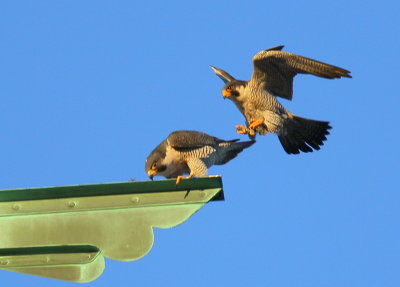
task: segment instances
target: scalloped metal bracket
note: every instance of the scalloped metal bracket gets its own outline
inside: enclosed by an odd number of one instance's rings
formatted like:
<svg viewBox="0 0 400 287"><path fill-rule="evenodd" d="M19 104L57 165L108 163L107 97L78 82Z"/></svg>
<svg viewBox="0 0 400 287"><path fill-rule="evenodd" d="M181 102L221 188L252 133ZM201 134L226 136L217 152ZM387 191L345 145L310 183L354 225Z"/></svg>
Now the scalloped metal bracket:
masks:
<svg viewBox="0 0 400 287"><path fill-rule="evenodd" d="M172 180L114 183L11 190L0 190L0 269L77 282L90 282L100 276L104 268L104 256L114 260L127 261L137 260L147 254L152 247L154 240L153 228L168 228L176 226L184 222L210 200L223 200L222 177L208 177L184 180L178 185Z"/></svg>
<svg viewBox="0 0 400 287"><path fill-rule="evenodd" d="M105 266L104 258L101 250L93 246L47 246L43 247L20 248L4 249L0 249L0 267L5 270L33 275L36 275L50 278L81 283L93 281L101 275Z"/></svg>

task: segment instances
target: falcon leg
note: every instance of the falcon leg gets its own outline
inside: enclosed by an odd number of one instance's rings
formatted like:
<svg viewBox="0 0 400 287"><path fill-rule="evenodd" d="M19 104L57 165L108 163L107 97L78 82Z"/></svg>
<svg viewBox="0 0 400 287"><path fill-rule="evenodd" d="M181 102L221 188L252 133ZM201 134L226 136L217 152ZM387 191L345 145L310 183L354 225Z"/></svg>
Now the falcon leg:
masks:
<svg viewBox="0 0 400 287"><path fill-rule="evenodd" d="M190 170L191 171L189 175L186 179L189 179L193 177L194 176L201 176L199 177L207 176L207 167L206 165L201 159L197 158L192 158L187 161L188 166ZM183 178L184 180L185 178L186 177L183 176L178 176L176 180L176 184L179 184Z"/></svg>
<svg viewBox="0 0 400 287"><path fill-rule="evenodd" d="M238 134L248 134L249 131L248 130L245 126L241 125L236 125L235 127Z"/></svg>
<svg viewBox="0 0 400 287"><path fill-rule="evenodd" d="M249 138L252 140L254 140L256 133L256 131L255 130L250 128L246 128L245 126L241 125L236 125L235 127L236 129L238 134L248 134Z"/></svg>
<svg viewBox="0 0 400 287"><path fill-rule="evenodd" d="M248 129L248 135L251 140L254 140L256 135L256 131L253 129Z"/></svg>
<svg viewBox="0 0 400 287"><path fill-rule="evenodd" d="M176 180L176 185L177 185L182 181L180 180L185 179L185 177L183 176L178 176ZM195 175L191 173L187 178L186 176L186 179L190 179L191 178Z"/></svg>
<svg viewBox="0 0 400 287"><path fill-rule="evenodd" d="M178 176L176 179L176 185L178 185L183 178L184 180L184 176Z"/></svg>
<svg viewBox="0 0 400 287"><path fill-rule="evenodd" d="M252 120L249 126L250 129L255 129L260 126L264 124L265 123L261 120Z"/></svg>

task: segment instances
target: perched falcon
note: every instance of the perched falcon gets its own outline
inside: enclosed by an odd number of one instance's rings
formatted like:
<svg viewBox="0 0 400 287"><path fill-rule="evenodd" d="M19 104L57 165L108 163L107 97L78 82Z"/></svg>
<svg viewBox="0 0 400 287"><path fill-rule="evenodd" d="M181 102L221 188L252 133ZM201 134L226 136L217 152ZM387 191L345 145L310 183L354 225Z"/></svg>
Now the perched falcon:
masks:
<svg viewBox="0 0 400 287"><path fill-rule="evenodd" d="M167 178L177 178L177 184L184 178L182 174L189 174L188 178L195 176L203 177L207 175L208 168L213 165L221 165L226 163L237 156L242 150L252 145L255 141L238 142L238 139L226 141L198 131L174 131L150 153L146 160L145 169L151 180L156 175L163 176Z"/></svg>
<svg viewBox="0 0 400 287"><path fill-rule="evenodd" d="M225 83L222 92L223 96L232 100L246 119L246 126L236 125L237 132L241 134L247 134L253 139L257 133L264 135L269 132L277 134L284 149L288 154L297 154L301 152L311 152L319 149L331 129L329 122L312 120L296 116L284 108L278 101L276 97L280 97L291 100L293 95L293 78L298 74L310 74L320 77L330 79L345 77L351 78L350 72L344 69L294 54L282 51L283 45L258 52L253 58L253 74L249 81L237 80L225 71L211 66L213 70Z"/></svg>

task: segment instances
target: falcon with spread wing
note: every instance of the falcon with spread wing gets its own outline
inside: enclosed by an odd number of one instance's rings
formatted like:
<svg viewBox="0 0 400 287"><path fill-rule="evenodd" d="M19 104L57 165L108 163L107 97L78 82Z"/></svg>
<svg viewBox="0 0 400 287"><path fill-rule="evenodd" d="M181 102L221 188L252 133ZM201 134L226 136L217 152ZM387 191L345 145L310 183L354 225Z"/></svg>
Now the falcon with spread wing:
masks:
<svg viewBox="0 0 400 287"><path fill-rule="evenodd" d="M177 184L184 178L183 174L189 174L188 179L194 176L201 177L206 176L210 166L215 165L221 165L226 163L237 156L242 150L252 145L255 141L238 142L238 139L226 141L198 131L174 131L150 153L146 160L145 169L151 180L155 175L163 176L167 178L177 178Z"/></svg>
<svg viewBox="0 0 400 287"><path fill-rule="evenodd" d="M246 126L236 125L237 132L241 134L248 134L253 140L257 132L263 136L269 132L277 134L284 149L288 154L297 154L301 152L311 152L319 149L331 129L329 122L312 120L296 116L284 108L276 98L280 97L291 100L293 96L293 79L298 74L310 74L320 77L330 79L345 77L351 78L350 72L344 69L305 57L282 51L283 45L258 52L253 58L253 74L249 81L237 80L225 71L212 66L213 71L225 82L222 92L223 96L232 100L246 119Z"/></svg>

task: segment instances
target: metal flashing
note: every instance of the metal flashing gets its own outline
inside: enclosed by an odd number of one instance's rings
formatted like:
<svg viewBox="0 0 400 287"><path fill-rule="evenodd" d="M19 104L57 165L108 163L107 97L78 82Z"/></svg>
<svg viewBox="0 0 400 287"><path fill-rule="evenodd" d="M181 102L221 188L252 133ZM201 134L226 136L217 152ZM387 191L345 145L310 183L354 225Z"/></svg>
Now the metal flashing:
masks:
<svg viewBox="0 0 400 287"><path fill-rule="evenodd" d="M8 190L0 190L0 269L77 282L89 282L100 276L104 268L104 257L122 261L136 260L146 255L152 247L154 240L153 228L168 228L176 226L185 221L209 201L223 200L222 177L208 177L185 180L176 185L174 180L111 183Z"/></svg>

